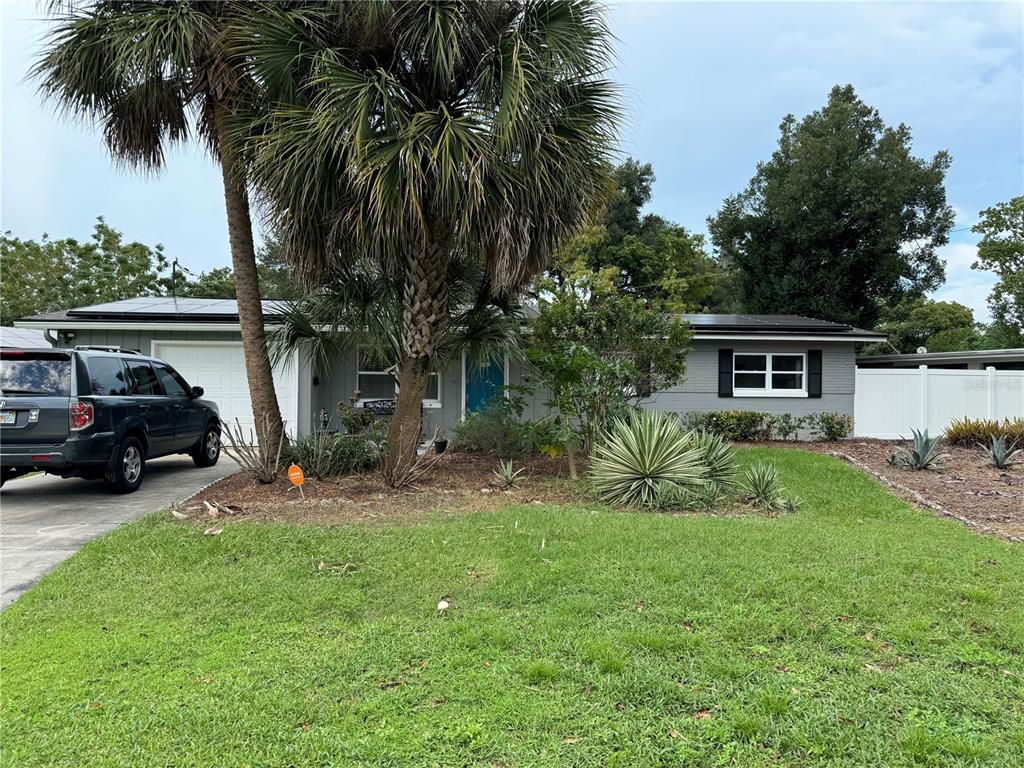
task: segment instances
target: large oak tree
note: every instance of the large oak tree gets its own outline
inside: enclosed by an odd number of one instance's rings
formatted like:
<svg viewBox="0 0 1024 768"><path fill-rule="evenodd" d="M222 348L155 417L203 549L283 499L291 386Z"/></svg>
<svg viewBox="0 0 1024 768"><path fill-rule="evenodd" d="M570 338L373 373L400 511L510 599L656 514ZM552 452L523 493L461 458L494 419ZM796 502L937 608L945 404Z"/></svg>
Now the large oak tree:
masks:
<svg viewBox="0 0 1024 768"><path fill-rule="evenodd" d="M789 114L782 122L778 148L769 160L760 163L746 190L726 199L720 212L708 221L712 239L724 263L737 269L743 309L756 313L793 313L872 328L878 319L880 302L892 303L936 288L944 281L944 265L936 250L946 243L955 217L942 186L951 159L945 151L925 160L911 154L911 131L906 125L887 127L876 110L863 102L850 85L833 88L825 106L800 120Z"/></svg>

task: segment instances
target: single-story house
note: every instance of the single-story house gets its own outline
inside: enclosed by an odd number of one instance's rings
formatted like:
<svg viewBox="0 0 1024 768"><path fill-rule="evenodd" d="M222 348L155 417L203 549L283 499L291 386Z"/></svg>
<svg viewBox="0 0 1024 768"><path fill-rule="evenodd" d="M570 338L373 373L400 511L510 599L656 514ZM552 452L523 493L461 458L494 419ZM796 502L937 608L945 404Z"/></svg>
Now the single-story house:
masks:
<svg viewBox="0 0 1024 768"><path fill-rule="evenodd" d="M1024 370L1024 348L1010 349L912 353L904 354L888 354L857 357L857 367L867 369L899 369L916 368L923 366L936 369L957 370L984 370L990 367L999 370Z"/></svg>
<svg viewBox="0 0 1024 768"><path fill-rule="evenodd" d="M884 335L842 324L789 315L733 315L693 314L684 316L695 331L684 380L673 388L653 393L644 405L679 412L736 409L802 414L831 411L854 415L855 347L857 343L881 341ZM136 350L164 359L220 406L223 419L252 425L236 304L233 300L145 297L39 315L18 321L17 326L45 331L56 346L101 345ZM274 371L278 397L289 430L305 435L313 429L322 410L333 414L339 402L350 400L358 392L358 402L393 398L396 384L390 372L354 348L335 362L330 371L319 373L297 355ZM483 366L462 361L432 375L423 404L426 428L450 430L468 412L476 410L505 386L529 385L529 371L519 360L503 360ZM528 398L526 418L545 416L543 392ZM278 302L264 301L265 322L273 324L281 311Z"/></svg>

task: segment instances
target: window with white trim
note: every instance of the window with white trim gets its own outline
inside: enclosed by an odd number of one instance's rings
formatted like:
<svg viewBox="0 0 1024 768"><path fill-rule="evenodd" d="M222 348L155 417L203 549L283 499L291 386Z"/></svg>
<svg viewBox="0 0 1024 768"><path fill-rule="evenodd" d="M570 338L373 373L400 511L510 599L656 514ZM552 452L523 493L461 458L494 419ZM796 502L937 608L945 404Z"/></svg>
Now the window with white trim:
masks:
<svg viewBox="0 0 1024 768"><path fill-rule="evenodd" d="M734 396L806 396L806 355L802 353L766 353L734 352L733 385Z"/></svg>
<svg viewBox="0 0 1024 768"><path fill-rule="evenodd" d="M389 400L395 398L399 390L397 377L398 373L397 366L389 365L366 352L360 352L357 356L357 385L360 400ZM428 404L440 404L439 376L435 371L428 375L423 401Z"/></svg>

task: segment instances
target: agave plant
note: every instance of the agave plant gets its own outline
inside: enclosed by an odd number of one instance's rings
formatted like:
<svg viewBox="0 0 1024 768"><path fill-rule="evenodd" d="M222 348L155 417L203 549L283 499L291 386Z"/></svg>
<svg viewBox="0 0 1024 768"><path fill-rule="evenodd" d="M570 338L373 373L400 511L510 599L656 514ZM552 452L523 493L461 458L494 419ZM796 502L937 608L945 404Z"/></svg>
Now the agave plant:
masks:
<svg viewBox="0 0 1024 768"><path fill-rule="evenodd" d="M520 474L524 471L524 468L514 469L511 459L500 463L497 468L492 472L498 487L504 490L509 490L515 487Z"/></svg>
<svg viewBox="0 0 1024 768"><path fill-rule="evenodd" d="M993 436L990 445L978 443L985 453L987 463L998 469L1004 469L1021 461L1021 456L1024 452L1016 446L1016 443L1008 444L1006 436Z"/></svg>
<svg viewBox="0 0 1024 768"><path fill-rule="evenodd" d="M929 470L938 471L944 461L950 455L939 451L939 446L942 439L941 434L933 438L929 437L927 429L920 431L914 429L912 433L912 438L910 446L897 449L887 460L887 464L906 470Z"/></svg>
<svg viewBox="0 0 1024 768"><path fill-rule="evenodd" d="M737 469L735 449L729 441L719 434L696 430L689 433L687 437L692 447L700 451L706 470L706 478L720 486L729 486L734 484L736 480Z"/></svg>
<svg viewBox="0 0 1024 768"><path fill-rule="evenodd" d="M590 473L595 490L601 499L611 503L642 507L651 507L657 504L659 483L667 482L682 487L703 485L706 472L701 451L691 445L687 435L679 426L677 420L661 412L643 410L636 412L630 419L615 419L604 440L595 447L590 467Z"/></svg>

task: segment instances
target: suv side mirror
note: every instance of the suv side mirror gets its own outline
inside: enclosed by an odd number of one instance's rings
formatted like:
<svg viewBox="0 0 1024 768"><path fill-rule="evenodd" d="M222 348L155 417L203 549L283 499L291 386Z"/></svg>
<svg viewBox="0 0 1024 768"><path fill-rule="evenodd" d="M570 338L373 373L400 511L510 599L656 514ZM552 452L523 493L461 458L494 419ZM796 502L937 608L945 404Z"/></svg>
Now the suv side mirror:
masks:
<svg viewBox="0 0 1024 768"><path fill-rule="evenodd" d="M196 398L200 398L204 395L204 391L203 387L199 386L193 386L191 389L191 393L192 397Z"/></svg>

